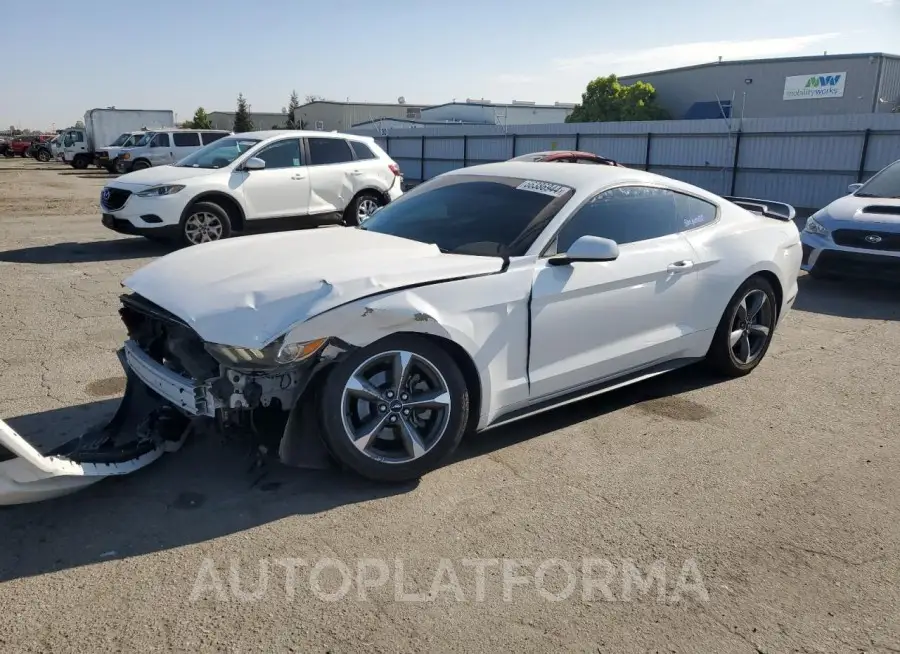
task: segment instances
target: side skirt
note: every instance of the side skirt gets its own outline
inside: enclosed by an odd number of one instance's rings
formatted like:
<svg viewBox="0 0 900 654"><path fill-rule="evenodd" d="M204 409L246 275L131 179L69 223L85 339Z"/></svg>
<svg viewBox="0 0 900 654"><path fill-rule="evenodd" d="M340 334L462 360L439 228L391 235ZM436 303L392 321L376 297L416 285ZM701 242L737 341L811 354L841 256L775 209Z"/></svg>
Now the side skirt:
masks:
<svg viewBox="0 0 900 654"><path fill-rule="evenodd" d="M598 395L649 379L684 367L702 361L702 357L695 358L681 358L654 365L566 392L544 400L539 400L534 403L518 409L502 413L492 422L480 431L485 431Z"/></svg>

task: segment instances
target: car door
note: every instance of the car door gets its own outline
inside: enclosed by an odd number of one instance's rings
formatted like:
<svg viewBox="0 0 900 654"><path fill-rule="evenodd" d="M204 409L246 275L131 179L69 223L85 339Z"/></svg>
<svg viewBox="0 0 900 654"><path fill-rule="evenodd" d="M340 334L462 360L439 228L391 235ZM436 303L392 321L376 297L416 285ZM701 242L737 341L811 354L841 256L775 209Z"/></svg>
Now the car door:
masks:
<svg viewBox="0 0 900 654"><path fill-rule="evenodd" d="M173 143L172 154L173 155L171 163L178 162L201 147L200 133L192 131L185 131L183 132L174 132L171 134Z"/></svg>
<svg viewBox="0 0 900 654"><path fill-rule="evenodd" d="M667 360L680 357L685 347L685 337L696 331L691 312L697 300L697 277L692 267L696 255L687 240L679 232L673 192L656 187L626 186L604 191L582 205L564 224L535 268L531 307L532 332L529 363L530 395L534 399L576 389ZM619 258L608 262L578 262L565 265L548 265L547 256L563 252L584 234L612 239L619 244Z"/></svg>
<svg viewBox="0 0 900 654"><path fill-rule="evenodd" d="M253 156L266 162L266 168L259 170L237 172L243 177L240 186L247 210L246 215L247 220L301 216L309 213L310 189L310 180L302 155L302 144L300 138L286 138L267 145Z"/></svg>
<svg viewBox="0 0 900 654"><path fill-rule="evenodd" d="M309 173L310 193L309 213L313 214L339 212L343 212L355 194L356 180L359 176L355 165L354 156L347 141L341 138L323 136L306 138L309 157L308 169Z"/></svg>
<svg viewBox="0 0 900 654"><path fill-rule="evenodd" d="M169 133L165 132L159 132L154 135L150 141L145 151L144 156L151 162L152 166L158 166L172 163L173 152Z"/></svg>

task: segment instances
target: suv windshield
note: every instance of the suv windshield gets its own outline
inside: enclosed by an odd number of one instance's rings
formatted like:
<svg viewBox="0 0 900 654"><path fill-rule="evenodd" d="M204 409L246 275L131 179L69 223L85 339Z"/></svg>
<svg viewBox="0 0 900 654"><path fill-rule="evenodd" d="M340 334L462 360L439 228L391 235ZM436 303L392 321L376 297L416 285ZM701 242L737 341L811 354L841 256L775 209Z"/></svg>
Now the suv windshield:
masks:
<svg viewBox="0 0 900 654"><path fill-rule="evenodd" d="M129 135L121 145L121 147L125 148L129 147L133 147L143 138L143 134L135 134L133 135Z"/></svg>
<svg viewBox="0 0 900 654"><path fill-rule="evenodd" d="M889 198L900 198L900 160L891 164L878 173L862 186L854 195L858 197Z"/></svg>
<svg viewBox="0 0 900 654"><path fill-rule="evenodd" d="M494 176L452 175L424 183L381 209L365 222L360 229L397 236L425 243L435 243L443 252L487 256L522 256L547 224L573 195L574 189L568 186L524 179Z"/></svg>
<svg viewBox="0 0 900 654"><path fill-rule="evenodd" d="M111 147L116 147L121 146L132 136L128 133L124 133L118 137L115 141L111 143Z"/></svg>
<svg viewBox="0 0 900 654"><path fill-rule="evenodd" d="M147 132L142 135L136 143L133 143L134 147L142 147L147 146L155 134L155 132Z"/></svg>
<svg viewBox="0 0 900 654"><path fill-rule="evenodd" d="M186 167L216 169L230 165L234 160L260 142L260 139L230 137L217 140L205 146L176 163L176 167Z"/></svg>

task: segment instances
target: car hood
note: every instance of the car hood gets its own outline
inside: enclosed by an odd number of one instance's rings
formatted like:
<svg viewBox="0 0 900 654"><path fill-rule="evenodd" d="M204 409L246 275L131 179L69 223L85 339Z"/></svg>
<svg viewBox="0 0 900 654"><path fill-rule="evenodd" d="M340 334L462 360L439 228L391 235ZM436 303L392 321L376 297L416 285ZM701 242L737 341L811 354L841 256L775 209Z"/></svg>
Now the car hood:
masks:
<svg viewBox="0 0 900 654"><path fill-rule="evenodd" d="M180 167L169 165L163 165L144 169L124 174L108 185L113 186L120 186L124 188L157 186L157 185L177 183L188 179L207 176L221 171L221 169L215 169Z"/></svg>
<svg viewBox="0 0 900 654"><path fill-rule="evenodd" d="M888 198L872 198L849 195L834 201L819 213L815 218L832 229L843 228L858 229L875 228L900 231L900 199Z"/></svg>
<svg viewBox="0 0 900 654"><path fill-rule="evenodd" d="M295 325L332 308L365 297L404 287L499 272L504 264L501 258L441 253L437 246L393 236L344 227L324 227L316 229L241 237L190 247L165 256L140 269L124 281L124 285L183 320L206 341L241 347L260 348L275 340Z"/></svg>

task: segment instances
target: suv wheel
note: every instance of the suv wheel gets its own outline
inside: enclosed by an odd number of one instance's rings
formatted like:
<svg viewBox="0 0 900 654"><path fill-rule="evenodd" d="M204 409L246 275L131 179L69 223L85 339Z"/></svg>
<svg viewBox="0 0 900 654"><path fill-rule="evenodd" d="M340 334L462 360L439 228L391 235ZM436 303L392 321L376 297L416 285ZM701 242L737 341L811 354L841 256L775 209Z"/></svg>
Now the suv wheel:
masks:
<svg viewBox="0 0 900 654"><path fill-rule="evenodd" d="M146 169L151 167L148 161L141 160L137 160L132 167L132 171L136 171Z"/></svg>
<svg viewBox="0 0 900 654"><path fill-rule="evenodd" d="M221 240L230 236L232 231L231 223L227 212L220 206L211 202L197 202L187 210L180 223L180 240L183 245L189 246Z"/></svg>
<svg viewBox="0 0 900 654"><path fill-rule="evenodd" d="M383 205L383 199L373 192L364 192L355 197L345 210L344 215L344 224L348 226L358 226L378 208Z"/></svg>
<svg viewBox="0 0 900 654"><path fill-rule="evenodd" d="M322 394L320 410L324 440L329 450L342 464L368 479L387 482L399 482L417 479L434 468L456 449L465 432L469 413L469 392L460 369L451 356L439 345L418 335L404 334L387 337L353 353L328 374Z"/></svg>

